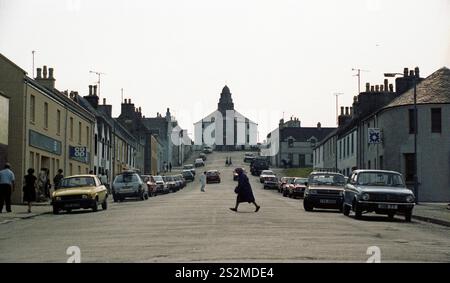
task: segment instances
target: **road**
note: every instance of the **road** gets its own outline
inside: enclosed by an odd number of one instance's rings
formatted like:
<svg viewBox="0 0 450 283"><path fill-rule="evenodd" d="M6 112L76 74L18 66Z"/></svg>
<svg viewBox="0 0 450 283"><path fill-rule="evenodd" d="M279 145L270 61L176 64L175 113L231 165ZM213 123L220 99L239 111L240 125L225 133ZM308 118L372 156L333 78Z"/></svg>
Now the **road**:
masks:
<svg viewBox="0 0 450 283"><path fill-rule="evenodd" d="M379 246L381 262L450 262L450 228L416 221L407 224L400 217L390 222L387 217L369 216L362 220L356 220L334 211L305 212L302 207L302 201L283 197L274 190L264 190L256 177L249 176L257 202L261 205L261 210L254 214L254 205L241 203L238 214L229 210L235 203L234 188L236 184L232 179L232 168L242 163L243 152L208 154L207 169L220 169L223 183L207 185L205 193L200 192L198 179L179 192L155 197L145 201L128 201L120 203L111 203L108 210L95 212L85 211L57 215L47 214L33 218L0 225L0 262L67 262L66 249L70 246L77 246L81 249L81 262L312 262L365 262L369 257L366 252L369 246ZM225 167L225 156L232 156L233 167Z"/></svg>

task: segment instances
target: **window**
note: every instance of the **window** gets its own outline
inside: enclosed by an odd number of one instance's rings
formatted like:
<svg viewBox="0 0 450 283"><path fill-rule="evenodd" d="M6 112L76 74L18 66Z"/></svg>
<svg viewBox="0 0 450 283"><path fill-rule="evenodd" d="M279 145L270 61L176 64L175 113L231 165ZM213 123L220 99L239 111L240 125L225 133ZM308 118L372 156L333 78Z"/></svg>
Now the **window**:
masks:
<svg viewBox="0 0 450 283"><path fill-rule="evenodd" d="M86 146L89 147L90 143L90 136L89 127L86 127Z"/></svg>
<svg viewBox="0 0 450 283"><path fill-rule="evenodd" d="M350 136L347 136L347 156L351 155L350 154Z"/></svg>
<svg viewBox="0 0 450 283"><path fill-rule="evenodd" d="M78 133L78 144L81 144L82 137L81 139L82 133L82 124L83 123L79 122ZM81 169L80 172L81 174Z"/></svg>
<svg viewBox="0 0 450 283"><path fill-rule="evenodd" d="M57 110L57 132L58 136L60 134L61 126L61 111L59 110Z"/></svg>
<svg viewBox="0 0 450 283"><path fill-rule="evenodd" d="M30 97L30 120L31 122L35 122L35 97L36 96L32 95Z"/></svg>
<svg viewBox="0 0 450 283"><path fill-rule="evenodd" d="M71 163L69 163L69 174L72 175L73 175L73 164Z"/></svg>
<svg viewBox="0 0 450 283"><path fill-rule="evenodd" d="M95 134L94 139L94 154L97 155L98 145L98 138L97 134Z"/></svg>
<svg viewBox="0 0 450 283"><path fill-rule="evenodd" d="M431 132L434 133L441 133L442 129L442 123L441 112L441 108L432 108L431 111Z"/></svg>
<svg viewBox="0 0 450 283"><path fill-rule="evenodd" d="M48 129L48 103L44 103L44 128L47 129Z"/></svg>
<svg viewBox="0 0 450 283"><path fill-rule="evenodd" d="M369 159L368 164L368 169L371 169L371 161Z"/></svg>
<svg viewBox="0 0 450 283"><path fill-rule="evenodd" d="M354 152L354 131L351 135L351 153L353 156Z"/></svg>
<svg viewBox="0 0 450 283"><path fill-rule="evenodd" d="M73 119L74 118L70 117L70 140L73 140L73 129L74 131L73 126L74 126L73 123Z"/></svg>
<svg viewBox="0 0 450 283"><path fill-rule="evenodd" d="M29 168L34 168L34 152L30 152L29 161Z"/></svg>
<svg viewBox="0 0 450 283"><path fill-rule="evenodd" d="M409 114L409 132L410 134L414 134L415 132L415 128L414 109L410 109L408 110Z"/></svg>
<svg viewBox="0 0 450 283"><path fill-rule="evenodd" d="M382 154L379 158L379 166L380 168L378 169L383 170L383 158Z"/></svg>
<svg viewBox="0 0 450 283"><path fill-rule="evenodd" d="M345 159L346 155L346 140L344 137L343 142L343 156Z"/></svg>
<svg viewBox="0 0 450 283"><path fill-rule="evenodd" d="M405 170L405 181L408 182L413 182L414 180L415 171L414 160L414 156L416 156L412 153L407 153L409 154L404 154Z"/></svg>
<svg viewBox="0 0 450 283"><path fill-rule="evenodd" d="M294 145L294 140L291 138L289 138L288 141L288 147L292 148Z"/></svg>

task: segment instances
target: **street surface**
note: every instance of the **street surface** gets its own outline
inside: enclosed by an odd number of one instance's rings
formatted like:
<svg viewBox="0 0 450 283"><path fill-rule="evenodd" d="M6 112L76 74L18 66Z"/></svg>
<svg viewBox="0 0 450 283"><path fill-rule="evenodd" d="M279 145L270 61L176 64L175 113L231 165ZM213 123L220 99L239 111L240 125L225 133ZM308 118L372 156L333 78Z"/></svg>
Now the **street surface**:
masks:
<svg viewBox="0 0 450 283"><path fill-rule="evenodd" d="M47 214L0 225L0 262L66 262L69 257L66 253L68 247L77 246L81 249L81 262L322 262L365 262L371 256L366 253L369 246L378 246L381 252L381 262L450 262L450 228L414 220L408 224L398 215L392 222L383 216L372 214L359 221L332 210L304 212L301 200L286 198L274 190L264 190L256 177L249 175L257 203L261 205L261 210L254 214L254 206L246 203L240 205L238 214L229 210L235 203L234 188L237 184L232 179L232 169L243 164L243 152L215 153L207 155L206 168L197 168L197 179L185 188L175 193L157 196L146 201L129 200L121 203L110 203L108 210L94 213L89 210L57 215ZM200 192L198 175L206 169L217 169L221 171L222 183L207 185L205 193ZM232 156L233 166L225 167L225 156Z"/></svg>

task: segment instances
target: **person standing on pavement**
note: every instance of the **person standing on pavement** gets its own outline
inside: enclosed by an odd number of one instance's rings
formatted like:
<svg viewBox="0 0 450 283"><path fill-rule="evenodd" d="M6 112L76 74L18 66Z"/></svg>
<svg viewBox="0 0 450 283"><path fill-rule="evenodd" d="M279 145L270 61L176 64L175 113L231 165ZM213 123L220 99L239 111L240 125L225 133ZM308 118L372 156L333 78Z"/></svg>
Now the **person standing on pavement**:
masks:
<svg viewBox="0 0 450 283"><path fill-rule="evenodd" d="M24 178L24 182L23 193L24 193L23 197L23 201L27 203L28 205L28 213L31 213L31 209L32 203L36 201L36 183L37 179L34 175L34 170L35 169L31 168L27 170L27 174Z"/></svg>
<svg viewBox="0 0 450 283"><path fill-rule="evenodd" d="M169 171L170 173L172 169L172 165L170 161L169 163Z"/></svg>
<svg viewBox="0 0 450 283"><path fill-rule="evenodd" d="M206 180L206 170L200 177L201 188L201 192L205 192Z"/></svg>
<svg viewBox="0 0 450 283"><path fill-rule="evenodd" d="M2 213L4 203L6 206L6 210L7 212L11 212L11 193L14 192L15 188L15 176L13 172L10 168L11 167L9 163L6 163L3 170L0 171L0 213Z"/></svg>
<svg viewBox="0 0 450 283"><path fill-rule="evenodd" d="M238 174L238 185L235 189L235 192L237 195L236 203L234 208L230 208L231 211L237 212L238 207L240 203L244 202L253 203L255 206L255 212L259 212L260 206L256 203L255 198L253 194L251 186L248 178L241 168L237 168L236 171Z"/></svg>
<svg viewBox="0 0 450 283"><path fill-rule="evenodd" d="M37 201L44 201L47 183L48 183L47 177L46 170L45 168L42 168L38 175L37 186Z"/></svg>
<svg viewBox="0 0 450 283"><path fill-rule="evenodd" d="M64 178L63 171L62 169L59 169L57 173L53 179L54 185L54 189L56 190L58 189L60 185L60 181Z"/></svg>

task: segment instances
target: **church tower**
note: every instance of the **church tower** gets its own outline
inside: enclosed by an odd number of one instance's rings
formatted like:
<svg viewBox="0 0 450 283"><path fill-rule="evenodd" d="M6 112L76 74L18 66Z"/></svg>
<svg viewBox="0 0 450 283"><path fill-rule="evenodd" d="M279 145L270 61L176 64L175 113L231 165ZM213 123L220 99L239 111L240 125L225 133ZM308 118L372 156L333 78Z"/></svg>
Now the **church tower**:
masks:
<svg viewBox="0 0 450 283"><path fill-rule="evenodd" d="M222 91L218 105L218 109L223 115L226 111L227 110L234 110L234 104L231 95L230 89L225 85Z"/></svg>

